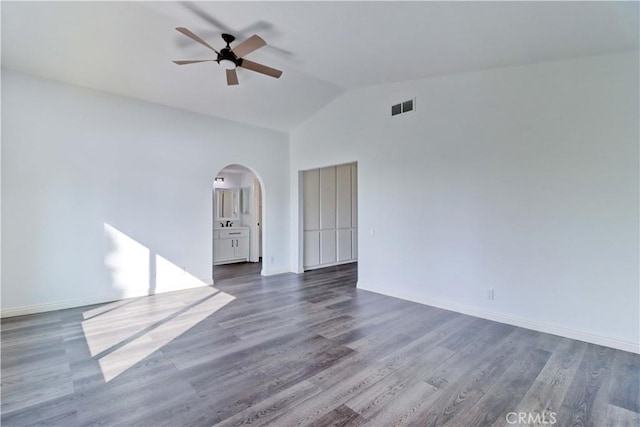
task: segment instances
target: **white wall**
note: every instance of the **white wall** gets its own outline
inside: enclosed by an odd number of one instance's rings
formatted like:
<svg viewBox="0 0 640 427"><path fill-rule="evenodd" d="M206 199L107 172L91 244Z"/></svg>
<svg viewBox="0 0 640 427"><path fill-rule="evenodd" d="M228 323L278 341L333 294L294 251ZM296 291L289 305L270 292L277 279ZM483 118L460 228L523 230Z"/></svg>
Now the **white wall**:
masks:
<svg viewBox="0 0 640 427"><path fill-rule="evenodd" d="M639 333L638 246L638 54L629 53L475 72L353 90L346 93L291 133L292 269L299 269L299 170L357 161L359 200L359 287L374 291L603 344L638 351ZM390 118L390 105L415 97L417 111ZM495 301L487 300L487 289L495 289Z"/></svg>
<svg viewBox="0 0 640 427"><path fill-rule="evenodd" d="M191 286L211 280L212 240L212 213L211 192L213 177L228 164L241 164L256 170L265 184L265 248L275 263L265 265L266 273L281 271L290 265L288 235L289 216L288 139L286 134L248 126L2 70L2 311L4 315L102 301Z"/></svg>

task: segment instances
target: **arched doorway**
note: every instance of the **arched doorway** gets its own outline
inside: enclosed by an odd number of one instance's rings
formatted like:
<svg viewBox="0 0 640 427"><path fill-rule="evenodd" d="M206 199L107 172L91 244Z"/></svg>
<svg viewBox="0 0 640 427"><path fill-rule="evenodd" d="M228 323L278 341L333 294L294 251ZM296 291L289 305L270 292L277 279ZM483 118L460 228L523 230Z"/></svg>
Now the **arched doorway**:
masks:
<svg viewBox="0 0 640 427"><path fill-rule="evenodd" d="M263 220L264 190L261 180L253 170L245 166L237 164L231 164L220 170L214 179L212 196L213 210L213 251L212 274L214 281L236 276L251 274L261 274L262 270L263 240L264 228Z"/></svg>

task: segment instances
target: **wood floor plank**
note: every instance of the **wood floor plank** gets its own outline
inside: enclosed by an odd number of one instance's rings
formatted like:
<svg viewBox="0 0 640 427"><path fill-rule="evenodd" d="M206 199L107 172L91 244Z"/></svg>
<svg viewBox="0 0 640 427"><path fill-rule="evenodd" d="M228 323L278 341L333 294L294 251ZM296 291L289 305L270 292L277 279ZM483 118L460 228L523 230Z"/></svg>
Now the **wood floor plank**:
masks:
<svg viewBox="0 0 640 427"><path fill-rule="evenodd" d="M192 426L233 425L271 426L314 425L385 426L461 426L490 425L507 427L504 411L557 411L558 425L611 426L638 426L640 356L447 311L357 289L357 263L305 272L262 277L260 263L215 266L215 287L205 287L40 314L2 319L1 420L2 426Z"/></svg>
<svg viewBox="0 0 640 427"><path fill-rule="evenodd" d="M345 405L341 405L321 418L312 422L307 426L312 427L321 427L330 426L339 427L349 425L357 424L360 417L360 415Z"/></svg>
<svg viewBox="0 0 640 427"><path fill-rule="evenodd" d="M64 396L48 400L40 404L27 407L18 410L2 412L1 420L1 425L6 426L29 426L33 425L50 426L80 426L77 414L77 396L74 394L69 394Z"/></svg>
<svg viewBox="0 0 640 427"><path fill-rule="evenodd" d="M438 388L445 388L457 384L464 375L470 372L479 365L485 362L488 354L490 358L506 346L518 342L518 337L509 337L514 332L514 328L506 325L496 325L487 329L484 334L475 337L464 347L444 363L433 370L424 378L425 381ZM505 341L507 342L496 349L495 348Z"/></svg>
<svg viewBox="0 0 640 427"><path fill-rule="evenodd" d="M606 415L597 413L596 409L600 406L601 410L606 410L606 402L596 402L596 397L603 383L609 376L615 354L614 350L605 347L588 344L579 367L566 394L558 413L558 422L562 425L582 426L595 425L593 419L603 419Z"/></svg>
<svg viewBox="0 0 640 427"><path fill-rule="evenodd" d="M199 396L213 398L211 404L215 409L216 417L215 422L217 423L240 412L245 409L262 401L277 393L290 387L301 381L306 380L318 372L325 370L353 352L352 350L345 347L338 347L315 356L312 363L306 362L303 370L296 366L280 367L279 371L256 381L252 381L251 389L247 389L245 383L235 383L241 387L233 389L238 391L230 395L220 396L213 395L218 388L217 386L202 391Z"/></svg>
<svg viewBox="0 0 640 427"><path fill-rule="evenodd" d="M616 352L615 358L609 391L609 403L632 412L640 413L640 355L634 354L627 352Z"/></svg>
<svg viewBox="0 0 640 427"><path fill-rule="evenodd" d="M416 355L409 365L384 378L375 385L360 393L347 401L345 405L352 409L359 414L365 419L373 418L378 411L406 389L410 388L424 376L429 371L435 368L441 363L451 357L454 352L452 350L439 346L435 346L424 353Z"/></svg>
<svg viewBox="0 0 640 427"><path fill-rule="evenodd" d="M416 414L425 412L426 408L442 394L442 390L422 381L417 381L410 384L408 388L400 391L393 399L383 406L381 406L377 412L370 414L372 418L364 419L361 425L380 426L414 426L421 425L416 419Z"/></svg>
<svg viewBox="0 0 640 427"><path fill-rule="evenodd" d="M72 395L74 390L69 374L63 374L57 375L53 374L44 381L25 382L18 385L6 386L3 384L1 412L10 412L44 403L50 400L65 396Z"/></svg>
<svg viewBox="0 0 640 427"><path fill-rule="evenodd" d="M308 398L308 394L316 391L318 387L305 380L272 395L267 398L232 416L227 418L218 424L221 426L264 425L268 424L281 413L292 409L302 400Z"/></svg>
<svg viewBox="0 0 640 427"><path fill-rule="evenodd" d="M603 426L622 427L636 427L640 426L640 414L637 412L627 410L614 405L607 405L604 419L602 424Z"/></svg>
<svg viewBox="0 0 640 427"><path fill-rule="evenodd" d="M550 353L543 350L533 349L523 353L498 379L480 399L474 406L483 410L460 412L445 425L454 426L467 425L471 426L480 425L492 425L506 419L507 415L515 409L550 357Z"/></svg>
<svg viewBox="0 0 640 427"><path fill-rule="evenodd" d="M227 387L238 386L239 381L241 388L246 381L262 381L277 375L286 374L302 364L309 366L311 361L317 356L338 347L332 342L318 334L303 341L298 341L279 354L278 358L272 358L259 353L255 354L248 353L246 357L238 358L237 362L219 365L220 369L200 377L197 381L193 380L189 381L199 390L205 393L212 387L217 388L222 386Z"/></svg>
<svg viewBox="0 0 640 427"><path fill-rule="evenodd" d="M520 412L536 414L558 414L562 402L583 357L587 344L579 341L565 339L558 343L545 366L513 412ZM499 422L493 423L497 426L507 427L509 424L505 418Z"/></svg>
<svg viewBox="0 0 640 427"><path fill-rule="evenodd" d="M415 414L415 422L425 426L441 426L445 425L458 414L463 413L468 414L475 405L506 370L529 349L523 340L516 338L517 334L511 334L497 346L477 365L471 370L461 375L454 381L446 381L449 385L441 394L425 411ZM527 330L522 335L530 335ZM465 371L464 366L458 372Z"/></svg>
<svg viewBox="0 0 640 427"><path fill-rule="evenodd" d="M363 392L384 378L409 364L415 356L424 352L435 346L441 340L457 329L448 328L449 323L464 323L456 319L451 322L438 325L430 333L392 353L385 356L360 370L353 372L353 364L357 359L357 355L341 364L337 364L334 368L323 373L317 378L310 378L311 383L324 384L324 390L318 395L301 403L295 410L286 413L276 419L276 423L283 425L303 425L325 415L336 407L340 406L356 395Z"/></svg>
<svg viewBox="0 0 640 427"><path fill-rule="evenodd" d="M29 315L25 315L5 318L2 319L2 336L0 336L0 340L5 341L6 339L8 345L13 341L11 336L7 333L16 329L21 330L25 330L25 328L43 326L50 324L58 325L61 320L61 315L59 311L51 311L53 312L48 312Z"/></svg>
<svg viewBox="0 0 640 427"><path fill-rule="evenodd" d="M214 351L208 352L198 352L187 358L177 358L173 360L174 364L187 375L194 373L200 375L199 371L209 369L222 369L242 357L246 357L250 353L259 353L266 357L274 357L278 354L287 350L286 346L294 344L298 341L302 341L310 337L306 334L302 335L299 331L292 330L287 333L279 334L274 337L266 334L251 341L241 340L218 348Z"/></svg>

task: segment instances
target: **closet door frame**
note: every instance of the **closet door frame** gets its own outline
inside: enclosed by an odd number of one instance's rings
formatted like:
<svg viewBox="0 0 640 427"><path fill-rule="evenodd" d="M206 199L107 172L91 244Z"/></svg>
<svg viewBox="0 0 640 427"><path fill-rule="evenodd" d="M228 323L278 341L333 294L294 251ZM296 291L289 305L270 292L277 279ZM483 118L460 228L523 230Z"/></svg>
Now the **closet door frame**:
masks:
<svg viewBox="0 0 640 427"><path fill-rule="evenodd" d="M341 164L321 167L298 172L298 205L299 221L298 272L348 263L357 262L357 161Z"/></svg>

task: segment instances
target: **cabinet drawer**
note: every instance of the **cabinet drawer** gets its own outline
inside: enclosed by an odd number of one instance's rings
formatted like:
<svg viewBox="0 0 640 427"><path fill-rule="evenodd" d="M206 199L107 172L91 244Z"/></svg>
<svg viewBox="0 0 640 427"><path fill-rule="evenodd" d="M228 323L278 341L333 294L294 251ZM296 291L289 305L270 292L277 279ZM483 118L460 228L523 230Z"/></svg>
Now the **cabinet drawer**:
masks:
<svg viewBox="0 0 640 427"><path fill-rule="evenodd" d="M219 230L220 234L219 238L222 239L227 238L231 238L248 237L249 235L249 230L247 229L226 229L224 230Z"/></svg>

